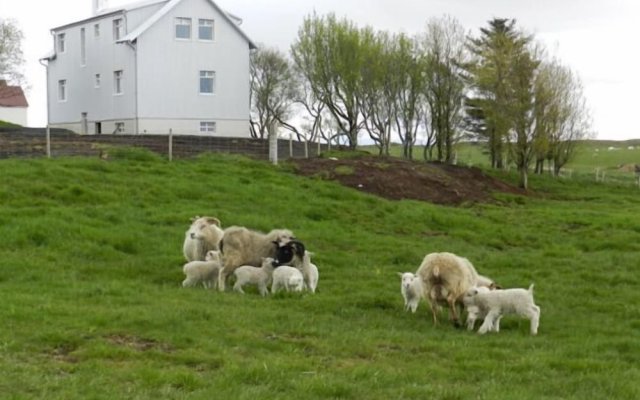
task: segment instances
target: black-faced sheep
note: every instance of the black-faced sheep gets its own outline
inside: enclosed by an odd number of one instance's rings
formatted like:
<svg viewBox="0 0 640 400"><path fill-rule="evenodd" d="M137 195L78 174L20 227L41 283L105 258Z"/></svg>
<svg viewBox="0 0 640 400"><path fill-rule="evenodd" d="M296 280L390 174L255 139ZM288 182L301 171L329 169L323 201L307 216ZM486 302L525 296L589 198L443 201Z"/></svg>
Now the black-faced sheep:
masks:
<svg viewBox="0 0 640 400"><path fill-rule="evenodd" d="M220 250L222 254L223 267L220 272L219 276L218 287L220 291L224 291L227 279L238 267L246 265L258 267L262 264L262 259L269 257L278 260L278 253L279 247L285 245L294 239L294 237L291 231L284 229L273 230L266 234L241 227L234 226L226 229L220 244Z"/></svg>
<svg viewBox="0 0 640 400"><path fill-rule="evenodd" d="M191 218L192 224L186 232L183 247L183 253L187 261L205 260L205 256L209 250L219 250L219 243L223 236L223 232L219 219L212 217L197 217Z"/></svg>

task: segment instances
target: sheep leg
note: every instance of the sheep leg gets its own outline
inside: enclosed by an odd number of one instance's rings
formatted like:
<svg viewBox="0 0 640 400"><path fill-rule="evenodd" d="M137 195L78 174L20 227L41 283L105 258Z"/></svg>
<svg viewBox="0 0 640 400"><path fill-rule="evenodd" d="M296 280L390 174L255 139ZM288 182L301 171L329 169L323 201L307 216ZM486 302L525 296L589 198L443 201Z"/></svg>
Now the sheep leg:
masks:
<svg viewBox="0 0 640 400"><path fill-rule="evenodd" d="M261 296L265 296L269 293L268 292L267 288L265 284L260 284L259 287L259 291L261 295Z"/></svg>
<svg viewBox="0 0 640 400"><path fill-rule="evenodd" d="M450 311L450 319L453 323L456 328L458 328L462 326L460 322L460 320L457 305L455 299L448 298L447 300L449 305Z"/></svg>
<svg viewBox="0 0 640 400"><path fill-rule="evenodd" d="M500 328L500 321L502 317L500 314L495 320L493 323L493 331L495 332L499 332Z"/></svg>
<svg viewBox="0 0 640 400"><path fill-rule="evenodd" d="M227 274L224 268L223 268L219 271L218 282L218 290L224 292L226 283Z"/></svg>
<svg viewBox="0 0 640 400"><path fill-rule="evenodd" d="M537 335L538 327L539 325L540 309L539 307L534 305L532 308L530 319L530 329L531 335Z"/></svg>
<svg viewBox="0 0 640 400"><path fill-rule="evenodd" d="M485 317L483 323L479 329L477 334L483 334L489 331L491 331L494 325L494 321L498 318L500 318L500 314L498 310L491 309Z"/></svg>
<svg viewBox="0 0 640 400"><path fill-rule="evenodd" d="M239 292L243 294L245 293L242 288L242 286L240 282L235 282L237 283L233 286L233 290Z"/></svg>

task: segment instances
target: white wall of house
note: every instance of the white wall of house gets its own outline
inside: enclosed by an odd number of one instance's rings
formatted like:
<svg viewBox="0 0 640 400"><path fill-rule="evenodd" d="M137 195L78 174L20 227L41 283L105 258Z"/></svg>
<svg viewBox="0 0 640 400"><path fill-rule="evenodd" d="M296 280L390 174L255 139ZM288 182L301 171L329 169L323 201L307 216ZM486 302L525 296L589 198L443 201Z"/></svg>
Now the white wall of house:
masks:
<svg viewBox="0 0 640 400"><path fill-rule="evenodd" d="M249 43L208 0L184 0L140 35L133 46L123 43L114 43L113 21L121 17L126 27L124 35L133 31L166 3L159 3L121 13L111 13L64 27L54 33L65 33L65 52L56 49L56 58L49 61L48 74L49 121L52 126L68 128L80 133L96 133L97 121L102 133L113 133L117 124L123 124L125 133L167 133L171 128L174 133L245 137L249 135ZM215 94L199 95L199 75L203 70L216 72ZM192 20L191 40L175 39L175 17L186 17ZM198 19L214 19L214 41L198 40ZM122 71L122 93L114 94L114 71ZM200 132L201 121L215 121L216 133ZM66 80L66 100L59 100L58 87L60 80ZM86 62L82 63L81 50L81 31L84 27ZM95 35L95 24L99 24L99 36ZM100 84L96 84L96 74L100 75ZM87 121L83 124L83 112Z"/></svg>
<svg viewBox="0 0 640 400"><path fill-rule="evenodd" d="M27 107L0 107L0 120L3 121L9 122L20 125L25 126L27 125Z"/></svg>

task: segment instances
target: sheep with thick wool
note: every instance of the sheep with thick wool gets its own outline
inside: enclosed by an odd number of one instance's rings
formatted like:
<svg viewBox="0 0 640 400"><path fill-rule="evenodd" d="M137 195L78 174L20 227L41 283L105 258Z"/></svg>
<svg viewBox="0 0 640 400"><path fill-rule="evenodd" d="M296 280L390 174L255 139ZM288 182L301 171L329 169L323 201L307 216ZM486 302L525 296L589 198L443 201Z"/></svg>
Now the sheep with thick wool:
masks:
<svg viewBox="0 0 640 400"><path fill-rule="evenodd" d="M250 265L244 265L235 269L233 273L236 279L233 289L244 294L242 287L249 284L257 286L259 292L262 296L266 296L268 293L267 287L271 281L276 262L272 257L262 258L261 266L257 267Z"/></svg>
<svg viewBox="0 0 640 400"><path fill-rule="evenodd" d="M528 289L518 288L500 290L482 291L477 288L471 288L465 293L463 301L470 306L478 307L481 312L486 314L483 324L479 328L478 333L483 334L489 331L499 332L499 322L503 315L517 315L529 319L530 323L530 331L531 335L536 335L538 331L540 312L540 307L534 303L533 292L534 285L532 283Z"/></svg>
<svg viewBox="0 0 640 400"><path fill-rule="evenodd" d="M279 229L273 230L266 234L256 231L250 230L244 227L233 226L224 230L224 234L220 244L220 250L222 254L223 267L220 272L218 283L218 289L224 292L227 278L239 267L246 265L257 267L262 265L263 258L268 258L276 259L278 248L294 239L293 233L289 230L285 229Z"/></svg>
<svg viewBox="0 0 640 400"><path fill-rule="evenodd" d="M287 266L279 266L273 270L271 292L275 293L283 288L288 292L302 292L304 285L304 280L302 272L295 267Z"/></svg>
<svg viewBox="0 0 640 400"><path fill-rule="evenodd" d="M207 252L205 257L205 261L201 261L197 260L186 263L183 267L183 271L186 277L182 283L182 287L193 287L200 283L202 283L206 290L216 286L218 275L222 265L219 251L212 250Z"/></svg>
<svg viewBox="0 0 640 400"><path fill-rule="evenodd" d="M194 261L198 260L203 261L208 251L219 249L219 243L223 236L224 232L221 228L220 220L214 217L201 217L197 216L191 219L191 224L185 235L183 246L183 252L184 256L187 261Z"/></svg>
<svg viewBox="0 0 640 400"><path fill-rule="evenodd" d="M421 300L423 295L422 282L416 275L410 272L401 273L397 272L401 279L401 293L404 300L404 307L405 311L411 310L412 313L415 313Z"/></svg>
<svg viewBox="0 0 640 400"><path fill-rule="evenodd" d="M474 286L478 286L479 276L473 264L467 259L448 252L426 254L416 274L421 280L423 291L423 297L430 303L434 324L437 324L437 315L441 303L448 306L450 319L456 326L461 326L458 304L462 304L462 298L467 291ZM479 281L484 286L494 283L488 278L484 277Z"/></svg>

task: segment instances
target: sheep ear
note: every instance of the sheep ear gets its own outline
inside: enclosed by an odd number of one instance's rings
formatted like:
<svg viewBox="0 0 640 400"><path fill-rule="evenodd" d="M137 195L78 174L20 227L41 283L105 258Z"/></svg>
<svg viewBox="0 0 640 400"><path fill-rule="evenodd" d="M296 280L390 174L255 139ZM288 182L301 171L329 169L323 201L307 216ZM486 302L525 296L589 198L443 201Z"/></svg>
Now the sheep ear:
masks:
<svg viewBox="0 0 640 400"><path fill-rule="evenodd" d="M396 274L400 277L404 276L402 275L404 274L400 272L396 272Z"/></svg>

